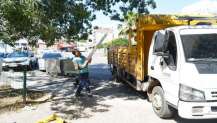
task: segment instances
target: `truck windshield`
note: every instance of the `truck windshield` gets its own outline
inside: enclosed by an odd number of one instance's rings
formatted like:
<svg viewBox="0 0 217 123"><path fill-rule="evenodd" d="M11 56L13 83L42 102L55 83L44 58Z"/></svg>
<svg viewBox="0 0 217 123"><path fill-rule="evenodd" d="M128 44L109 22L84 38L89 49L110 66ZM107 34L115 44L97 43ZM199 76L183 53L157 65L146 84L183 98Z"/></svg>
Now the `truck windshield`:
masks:
<svg viewBox="0 0 217 123"><path fill-rule="evenodd" d="M211 34L195 34L181 35L181 39L183 44L186 60L187 58L187 61L217 61L217 34L213 33Z"/></svg>

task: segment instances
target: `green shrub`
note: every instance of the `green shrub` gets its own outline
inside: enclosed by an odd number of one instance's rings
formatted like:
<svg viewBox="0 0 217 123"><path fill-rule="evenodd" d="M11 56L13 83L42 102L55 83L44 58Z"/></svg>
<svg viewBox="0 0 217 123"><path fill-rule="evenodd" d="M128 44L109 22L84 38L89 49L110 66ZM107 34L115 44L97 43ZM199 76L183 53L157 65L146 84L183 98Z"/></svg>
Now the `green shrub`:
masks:
<svg viewBox="0 0 217 123"><path fill-rule="evenodd" d="M98 46L97 48L107 48L113 46L127 46L128 44L128 39L122 38L117 38L119 39L115 39L107 43L104 43Z"/></svg>

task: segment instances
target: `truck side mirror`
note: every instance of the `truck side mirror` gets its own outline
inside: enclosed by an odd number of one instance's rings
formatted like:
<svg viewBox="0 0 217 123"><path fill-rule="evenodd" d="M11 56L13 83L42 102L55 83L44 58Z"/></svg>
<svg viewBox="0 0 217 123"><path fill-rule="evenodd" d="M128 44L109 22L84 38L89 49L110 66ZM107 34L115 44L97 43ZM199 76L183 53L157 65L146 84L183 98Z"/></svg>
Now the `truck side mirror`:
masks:
<svg viewBox="0 0 217 123"><path fill-rule="evenodd" d="M156 53L159 57L160 56L165 59L168 59L169 57L169 52L158 52Z"/></svg>
<svg viewBox="0 0 217 123"><path fill-rule="evenodd" d="M169 52L166 52L162 54L162 57L165 59L169 59Z"/></svg>
<svg viewBox="0 0 217 123"><path fill-rule="evenodd" d="M166 64L169 59L169 53L165 52L167 53L162 53L161 57L162 57L160 61L160 65L163 66L165 60Z"/></svg>

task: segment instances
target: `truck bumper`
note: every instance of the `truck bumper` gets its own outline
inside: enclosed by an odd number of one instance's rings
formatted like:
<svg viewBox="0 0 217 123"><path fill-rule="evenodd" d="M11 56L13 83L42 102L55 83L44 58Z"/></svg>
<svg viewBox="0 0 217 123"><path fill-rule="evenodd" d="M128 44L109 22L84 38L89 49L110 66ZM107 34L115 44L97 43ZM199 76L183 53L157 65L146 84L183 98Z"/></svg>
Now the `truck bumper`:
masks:
<svg viewBox="0 0 217 123"><path fill-rule="evenodd" d="M178 106L178 113L180 117L188 119L217 119L217 102L189 102L179 101Z"/></svg>

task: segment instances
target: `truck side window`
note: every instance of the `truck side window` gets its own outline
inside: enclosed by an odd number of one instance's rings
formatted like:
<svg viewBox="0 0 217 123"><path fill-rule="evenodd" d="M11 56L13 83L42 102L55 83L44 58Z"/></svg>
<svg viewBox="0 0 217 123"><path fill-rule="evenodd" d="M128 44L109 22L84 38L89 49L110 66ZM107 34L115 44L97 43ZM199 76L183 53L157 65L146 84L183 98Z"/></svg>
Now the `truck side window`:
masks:
<svg viewBox="0 0 217 123"><path fill-rule="evenodd" d="M165 35L161 32L159 31L155 37L155 41L154 46L153 53L163 52L163 48L164 42L165 38L164 40Z"/></svg>
<svg viewBox="0 0 217 123"><path fill-rule="evenodd" d="M168 33L168 43L167 43L165 51L169 53L169 58L167 59L165 59L165 61L170 69L172 70L176 70L177 62L177 47L175 35L172 31L168 31L167 35Z"/></svg>

